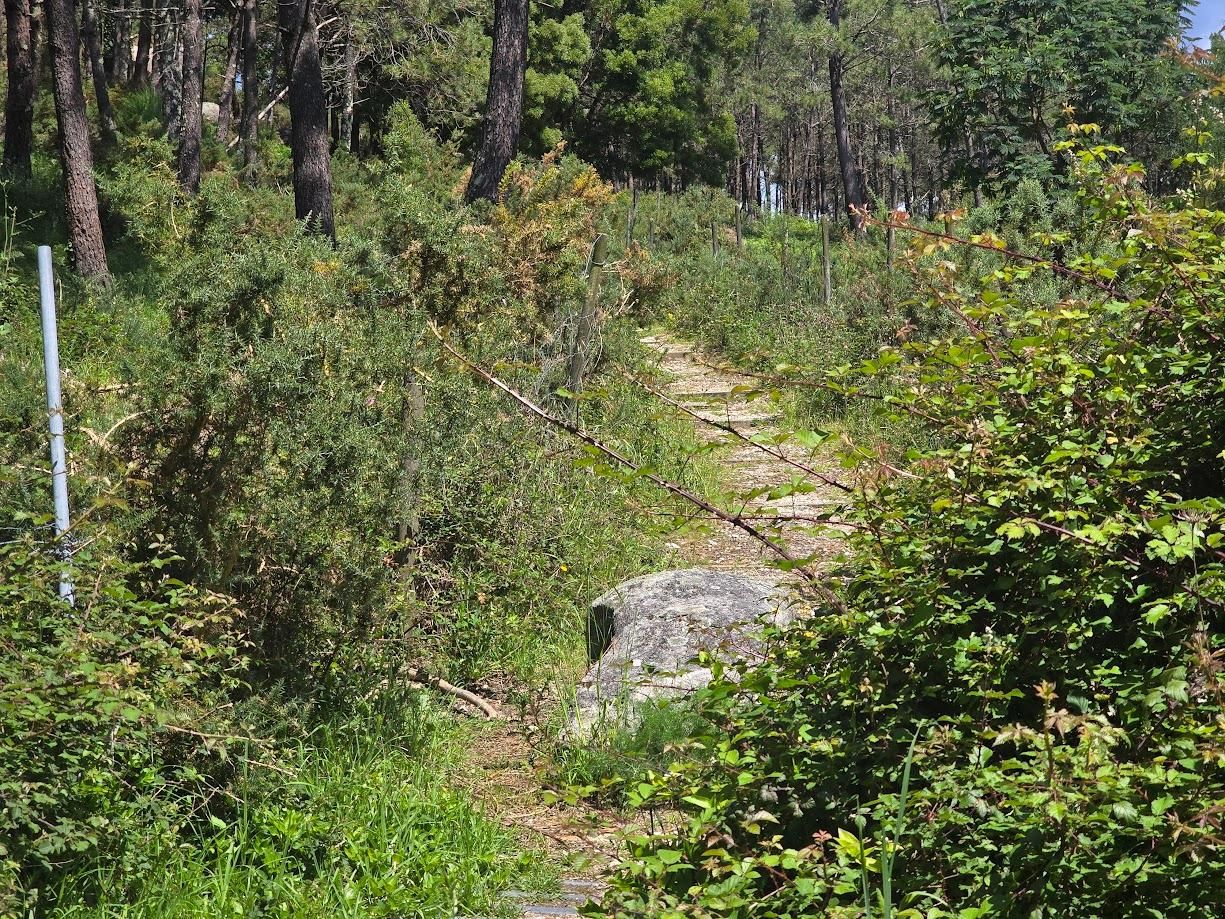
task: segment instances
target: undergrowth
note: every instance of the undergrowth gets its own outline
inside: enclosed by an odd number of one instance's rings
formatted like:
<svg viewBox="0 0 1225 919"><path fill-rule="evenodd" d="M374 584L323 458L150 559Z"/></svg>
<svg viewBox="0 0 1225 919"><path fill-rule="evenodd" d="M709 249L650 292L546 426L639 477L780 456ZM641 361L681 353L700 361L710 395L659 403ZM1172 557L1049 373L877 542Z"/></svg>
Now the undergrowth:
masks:
<svg viewBox="0 0 1225 919"><path fill-rule="evenodd" d="M633 713L624 714L611 723L596 726L589 737L575 739L559 731L560 739L553 753L551 776L558 789L549 798L574 803L580 799L621 806L627 802L630 788L640 782L664 771L674 764L678 756L683 756L686 743L710 728L700 713L694 711L681 700L658 700L640 704Z"/></svg>
<svg viewBox="0 0 1225 919"><path fill-rule="evenodd" d="M581 667L586 600L610 585L667 563L659 548L673 510L639 479L597 476L575 443L530 421L444 356L430 327L552 409L561 411L574 320L587 295L583 267L612 192L586 164L555 155L514 167L503 204L469 209L456 201L461 166L400 107L383 162L340 164L336 184L354 213L336 248L302 233L285 195L269 184L247 189L221 160L193 199L178 191L172 153L142 93L116 96L124 142L98 165L116 279L103 291L60 271L60 329L80 604L74 612L56 600L58 548L47 528L50 505L33 244L51 240L65 265L57 196L40 152L34 180L4 182L19 219L4 222L0 352L0 593L7 599L0 625L0 790L0 912L106 915L347 914L440 916L490 911L506 886L541 883L514 840L483 817L453 779L463 744L450 719L405 708L411 743L400 730L366 735L372 707L403 692L404 673L414 666L501 700L536 695ZM701 469L671 445L686 432L613 369L647 364L616 270L609 273L580 410L584 425L640 462L700 488ZM275 170L277 137L268 135L264 163Z"/></svg>
<svg viewBox="0 0 1225 919"><path fill-rule="evenodd" d="M105 865L65 881L56 893L57 914L66 917L212 917L221 915L323 917L500 915L500 894L511 885L527 891L547 891L554 882L547 861L531 852L453 786L471 731L420 694L396 695L342 723L322 725L280 757L276 771L251 764L234 782L231 801L223 802L185 841L169 831L140 840L129 863Z"/></svg>
<svg viewBox="0 0 1225 919"><path fill-rule="evenodd" d="M1141 168L1116 160L1121 150L1070 142L1090 231L1076 247L1063 231L1030 240L1047 256L1034 261L995 234L976 234L961 244L916 233L907 258L926 308L950 316L949 331L908 341L823 379L852 398L883 377L894 389L880 410L928 430L927 445L909 450L897 466L869 452L855 452L859 496L849 514L847 581L813 601L814 615L775 635L767 659L716 678L694 703L712 725L667 772L635 787L630 802L682 815L671 829L633 839L607 899L591 916L712 917L1182 917L1217 915L1225 898L1225 711L1220 406L1222 367L1221 213L1187 199L1160 203L1145 194ZM965 250L988 246L987 273L963 273ZM1205 156L1214 183L1221 168Z"/></svg>

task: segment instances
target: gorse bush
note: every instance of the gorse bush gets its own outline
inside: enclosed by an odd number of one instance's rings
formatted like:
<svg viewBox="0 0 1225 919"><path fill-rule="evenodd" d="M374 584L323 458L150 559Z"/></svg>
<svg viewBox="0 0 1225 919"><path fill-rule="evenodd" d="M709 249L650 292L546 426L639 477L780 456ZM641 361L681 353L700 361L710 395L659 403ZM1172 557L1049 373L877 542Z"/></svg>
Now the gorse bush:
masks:
<svg viewBox="0 0 1225 919"><path fill-rule="evenodd" d="M1 913L111 915L124 902L134 915L492 913L503 888L540 882L521 843L484 818L454 781L462 760L454 719L395 708L413 666L530 706L581 665L585 598L661 564L654 498L640 480L610 480L573 461L583 455L574 443L531 422L446 358L429 324L547 405L560 406L573 320L586 298L584 267L611 192L589 167L567 156L515 165L499 206L464 207L457 164L446 147L421 143L420 127L402 110L387 163L337 168L337 187L356 212L335 246L303 233L285 196L269 188L246 189L224 168L207 175L196 198L179 191L170 148L139 94L119 98L123 136L113 158L99 163L116 279L107 291L61 276L60 331L73 507L82 511L77 577L89 610L74 614L55 600L59 568L40 518L50 509L39 323L29 224L5 222L0 320L0 528L0 664ZM695 472L674 443L692 435L607 365L644 366L643 348L622 314L617 271L610 266L580 411L585 424L638 460L684 480ZM373 737L370 713L385 702L429 737ZM24 202L48 193L40 182L13 187Z"/></svg>
<svg viewBox="0 0 1225 919"><path fill-rule="evenodd" d="M689 762L638 790L637 799L681 808L687 819L680 832L638 839L604 906L610 915L775 917L820 915L979 916L1216 916L1225 902L1225 508L1221 496L1223 313L1221 211L1158 208L1146 199L1137 167L1111 165L1109 148L1077 148L1083 202L1101 242L1059 269L1062 296L1034 307L1025 288L1049 268L1019 258L992 272L976 287L960 280L952 247L921 240L913 252L921 283L959 323L953 333L893 347L832 383L851 395L884 374L894 382L887 409L929 430L933 447L910 450L901 475L867 468L862 500L850 516L850 579L840 599L773 640L769 662L711 686L699 709L716 727ZM902 765L915 734L909 802L898 821ZM880 895L883 854L892 856L891 898Z"/></svg>

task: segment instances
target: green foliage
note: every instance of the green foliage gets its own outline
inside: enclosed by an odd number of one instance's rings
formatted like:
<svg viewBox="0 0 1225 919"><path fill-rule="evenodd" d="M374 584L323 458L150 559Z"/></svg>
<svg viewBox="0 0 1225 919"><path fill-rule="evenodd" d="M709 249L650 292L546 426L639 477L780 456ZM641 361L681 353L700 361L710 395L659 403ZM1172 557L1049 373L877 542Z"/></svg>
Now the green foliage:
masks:
<svg viewBox="0 0 1225 919"><path fill-rule="evenodd" d="M447 142L474 141L488 80L490 40L486 33L492 22L492 6L472 8L454 0L411 0L391 6L362 1L345 10L362 56L374 59L364 68L374 72L364 76L367 112L379 121L399 102L406 102L424 125Z"/></svg>
<svg viewBox="0 0 1225 919"><path fill-rule="evenodd" d="M23 295L19 269L22 261L22 253L15 249L15 241L17 222L16 212L8 207L6 199L0 197L0 302L5 303L5 312L0 314L0 335L7 331L6 325L9 320L8 311L16 307Z"/></svg>
<svg viewBox="0 0 1225 919"><path fill-rule="evenodd" d="M377 705L360 708L361 719L325 727L281 760L286 774L269 779L267 771L241 777L238 786L241 797L233 808L221 807L199 827L195 845L187 846L152 837L147 842L146 864L135 871L108 866L92 877L71 877L58 893L60 917L214 917L222 915L308 917L367 917L493 915L500 895L510 885L529 890L547 883L547 871L534 853L517 853L513 836L484 816L464 794L448 786L467 738L448 716L418 696L393 693ZM125 903L121 910L91 904L95 890L104 903Z"/></svg>
<svg viewBox="0 0 1225 919"><path fill-rule="evenodd" d="M583 798L624 803L633 788L640 782L666 770L682 752L684 743L709 728L699 715L679 701L644 702L623 721L598 727L590 738L572 739L562 737L554 754L554 776L560 787L557 797L568 800Z"/></svg>
<svg viewBox="0 0 1225 919"><path fill-rule="evenodd" d="M1077 121L1101 125L1108 138L1125 144L1150 165L1156 179L1174 152L1188 81L1175 57L1162 50L1181 36L1183 2L1135 0L1105 3L1088 0L1005 2L998 0L961 0L951 4L941 59L949 74L948 90L931 99L938 134L946 149L957 152L959 174L973 185L1010 189L1023 177L1047 178L1067 174L1069 163L1056 149L1070 112Z"/></svg>
<svg viewBox="0 0 1225 919"><path fill-rule="evenodd" d="M580 101L584 67L588 65L593 53L591 39L586 31L583 13L576 12L557 16L554 10L543 5L532 7L529 65L525 76L522 150L542 156L565 139L561 127L568 119L568 114Z"/></svg>
<svg viewBox="0 0 1225 919"><path fill-rule="evenodd" d="M230 602L192 588L166 574L172 559L157 554L148 563L129 560L133 552L105 532L82 531L90 541L75 552L71 566L62 565L35 528L18 535L6 530L0 548L0 792L0 912L11 913L48 896L59 874L98 858L122 859L133 836L152 827L164 833L190 819L192 807L220 789L227 769L225 749L200 730L222 730L228 722L208 710L226 698L244 668ZM65 573L76 583L76 608L58 600L58 582Z"/></svg>
<svg viewBox="0 0 1225 919"><path fill-rule="evenodd" d="M443 194L458 181L458 160L453 151L438 142L434 135L424 127L407 103L401 101L393 107L388 116L388 125L384 138L384 163L387 169Z"/></svg>
<svg viewBox="0 0 1225 919"><path fill-rule="evenodd" d="M729 114L721 110L715 90L721 73L747 51L752 35L744 0L600 0L587 8L588 33L598 35L589 75L592 104L581 107L567 133L580 154L602 169L615 174L630 170L642 175L673 174L687 184L693 180L717 182L735 147L735 124Z"/></svg>
<svg viewBox="0 0 1225 919"><path fill-rule="evenodd" d="M351 210L338 247L302 234L283 190L240 187L227 169L213 171L194 200L177 189L171 151L141 94L120 95L122 141L99 170L117 278L109 291L86 289L61 271L60 329L74 509L87 511L77 582L99 592L88 631L54 600L59 568L31 522L49 509L40 343L31 249L46 228L27 217L5 223L0 355L0 542L18 541L0 557L3 632L0 636L0 780L5 784L3 906L96 915L210 915L219 910L297 915L490 913L504 887L538 882L512 839L480 816L451 771L465 745L434 716L421 720L423 739L373 737L373 723L407 667L423 666L461 685L485 681L527 699L579 666L585 598L661 563L652 511L625 511L627 500L655 510L643 482L599 477L572 441L535 425L441 354L427 323L436 320L468 351L546 404L558 405L573 318L587 296L583 269L612 190L573 156L515 164L501 205L470 210L455 198L461 174L452 146L436 143L407 106L396 109L382 164L337 161L337 193ZM687 480L686 431L639 390L607 372L609 361L640 368L644 350L624 316L617 270L609 269L581 412L586 425L639 461ZM10 188L23 205L55 191L39 181ZM251 656L242 690L225 667ZM222 615L241 621L241 640Z"/></svg>
<svg viewBox="0 0 1225 919"><path fill-rule="evenodd" d="M828 306L824 300L820 224L788 214L742 220L743 248L736 248L734 204L721 192L697 186L678 196L643 195L636 210L635 237L646 242L645 253L634 246L627 258L638 274L637 305L644 313L667 322L738 365L767 376L762 389L771 389L769 379L784 380L801 368L827 368L862 360L910 325L931 323L902 306L909 281L902 270L890 271L882 232L874 230L863 239L848 238L839 227L831 227L831 294ZM853 427L869 423L864 407L827 388L807 387L788 392L788 402L801 426L819 426L837 422Z"/></svg>
<svg viewBox="0 0 1225 919"><path fill-rule="evenodd" d="M932 445L906 453L904 477L871 474L851 521L849 579L840 601L774 638L768 663L711 685L699 710L716 726L686 765L640 788L639 800L681 808L685 819L679 831L636 840L605 907L613 916L865 916L882 910L864 879L888 863L897 916L1183 916L1212 914L1224 899L1225 709L1222 555L1225 514L1220 498L1221 288L1217 280L1223 213L1194 208L1162 210L1140 193L1138 168L1107 163L1111 148L1068 148L1082 174L1082 200L1103 249L1076 255L1061 272L1061 296L1035 305L1025 290L1048 269L1023 259L1009 260L972 287L949 272L950 246L921 242L916 267L941 308L961 318L955 332L894 347L834 380L850 394L881 375L896 381L888 410L928 426ZM903 760L916 732L906 820L900 820Z"/></svg>

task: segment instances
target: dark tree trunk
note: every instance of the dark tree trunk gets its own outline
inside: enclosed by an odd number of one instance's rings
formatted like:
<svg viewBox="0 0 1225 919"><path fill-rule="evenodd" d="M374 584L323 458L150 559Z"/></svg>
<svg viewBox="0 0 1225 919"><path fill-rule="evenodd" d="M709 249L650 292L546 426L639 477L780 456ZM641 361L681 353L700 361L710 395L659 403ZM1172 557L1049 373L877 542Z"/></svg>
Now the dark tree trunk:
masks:
<svg viewBox="0 0 1225 919"><path fill-rule="evenodd" d="M137 13L139 22L136 52L130 77L130 87L134 89L147 88L150 84L151 61L153 34L152 12L153 0L141 0Z"/></svg>
<svg viewBox="0 0 1225 919"><path fill-rule="evenodd" d="M55 104L59 130L60 152L65 186L67 223L75 268L82 276L106 281L109 277L93 170L93 162L78 53L80 41L74 0L46 0L45 9L51 54Z"/></svg>
<svg viewBox="0 0 1225 919"><path fill-rule="evenodd" d="M896 210L898 206L898 177L897 158L899 153L897 123L895 107L895 95L894 90L896 71L891 68L889 73L888 88L887 111L888 126L887 137L889 162L888 169L888 207L891 212Z"/></svg>
<svg viewBox="0 0 1225 919"><path fill-rule="evenodd" d="M7 82L3 163L7 171L24 176L31 175L31 160L34 105L38 88L39 58L39 26L32 7L32 0L5 0L6 30Z"/></svg>
<svg viewBox="0 0 1225 919"><path fill-rule="evenodd" d="M167 129L168 140L177 147L182 131L183 88L182 29L175 10L167 3L162 6L163 21L158 25L155 61L155 86L161 96Z"/></svg>
<svg viewBox="0 0 1225 919"><path fill-rule="evenodd" d="M829 54L829 69L834 131L847 215L852 229L858 231L862 224L862 217L859 212L866 204L860 182L850 132L845 89L843 83L845 64L842 54L837 50ZM828 19L834 30L840 26L842 0L831 0L828 9Z"/></svg>
<svg viewBox="0 0 1225 919"><path fill-rule="evenodd" d="M132 6L123 0L116 2L115 33L108 58L108 76L114 85L123 85L129 79L131 59L131 48L129 18Z"/></svg>
<svg viewBox="0 0 1225 919"><path fill-rule="evenodd" d="M240 130L243 143L243 165L244 181L248 184L254 184L258 176L257 148L258 132L258 45L257 36L258 0L243 0L242 9L243 22L242 49L242 76L244 101Z"/></svg>
<svg viewBox="0 0 1225 919"><path fill-rule="evenodd" d="M327 115L317 34L311 0L278 0L278 14L288 90L288 99L291 121L291 141L296 218L308 222L309 231L335 239Z"/></svg>
<svg viewBox="0 0 1225 919"><path fill-rule="evenodd" d="M481 145L475 159L466 195L469 202L481 198L495 201L504 172L516 153L522 120L524 85L526 67L529 0L495 0L494 35Z"/></svg>
<svg viewBox="0 0 1225 919"><path fill-rule="evenodd" d="M154 0L150 16L152 35L150 53L150 84L160 97L163 93L162 84L169 51L167 47L168 33L171 23L166 8L167 0Z"/></svg>
<svg viewBox="0 0 1225 919"><path fill-rule="evenodd" d="M182 119L178 169L180 183L186 191L194 195L199 190L201 171L201 148L204 58L203 0L185 0L182 33L183 46Z"/></svg>
<svg viewBox="0 0 1225 919"><path fill-rule="evenodd" d="M116 127L114 114L109 95L108 79L104 64L101 38L95 0L82 0L82 36L87 52L98 112L101 137L104 144L109 145L113 143L116 135Z"/></svg>
<svg viewBox="0 0 1225 919"><path fill-rule="evenodd" d="M219 113L217 125L217 139L223 145L228 143L233 118L235 87L235 82L243 19L241 7L237 7L227 38L226 60L219 97Z"/></svg>

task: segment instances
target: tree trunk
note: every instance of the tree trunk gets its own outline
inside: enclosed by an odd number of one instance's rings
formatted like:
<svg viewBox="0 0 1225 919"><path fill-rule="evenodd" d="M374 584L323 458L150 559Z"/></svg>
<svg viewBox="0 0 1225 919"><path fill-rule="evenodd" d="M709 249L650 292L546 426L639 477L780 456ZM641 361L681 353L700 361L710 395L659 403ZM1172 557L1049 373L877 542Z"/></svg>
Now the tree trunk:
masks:
<svg viewBox="0 0 1225 919"><path fill-rule="evenodd" d="M762 174L766 168L766 135L762 129L762 107L755 102L753 106L753 202L757 207L759 213L762 209Z"/></svg>
<svg viewBox="0 0 1225 919"><path fill-rule="evenodd" d="M153 35L152 12L153 0L142 0L137 11L137 15L139 20L136 53L131 72L129 85L133 89L147 88L150 83L150 71Z"/></svg>
<svg viewBox="0 0 1225 919"><path fill-rule="evenodd" d="M116 135L116 127L114 114L109 95L108 79L103 60L102 44L97 13L94 0L82 0L82 36L87 52L98 112L101 138L104 144L108 146L114 142Z"/></svg>
<svg viewBox="0 0 1225 919"><path fill-rule="evenodd" d="M108 75L111 82L116 85L123 85L129 79L131 59L131 46L129 22L131 7L125 0L119 0L115 6L115 33L108 60Z"/></svg>
<svg viewBox="0 0 1225 919"><path fill-rule="evenodd" d="M183 46L181 40L183 30L173 10L167 5L163 8L165 21L159 25L156 53L155 85L161 95L167 128L167 137L173 145L177 145L182 133L183 87Z"/></svg>
<svg viewBox="0 0 1225 919"><path fill-rule="evenodd" d="M150 12L150 20L151 38L149 64L150 75L149 80L150 85L161 98L163 73L166 62L166 46L169 15L166 11L167 0L153 0Z"/></svg>
<svg viewBox="0 0 1225 919"><path fill-rule="evenodd" d="M358 49L353 30L350 28L346 41L344 67L343 105L338 128L338 147L351 148L352 143L355 105L356 107Z"/></svg>
<svg viewBox="0 0 1225 919"><path fill-rule="evenodd" d="M481 198L495 201L504 172L516 153L521 127L526 66L529 0L495 0L494 35L481 146L475 159L466 195L468 202Z"/></svg>
<svg viewBox="0 0 1225 919"><path fill-rule="evenodd" d="M8 78L5 109L4 157L3 162L6 170L18 175L27 176L31 175L31 160L34 105L38 88L39 60L39 26L32 7L32 0L5 0L7 71Z"/></svg>
<svg viewBox="0 0 1225 919"><path fill-rule="evenodd" d="M830 53L828 62L835 138L847 214L852 229L858 231L862 224L862 216L857 212L866 205L859 179L850 131L845 90L843 83L845 64L843 56L839 50ZM836 31L840 25L842 0L831 0L828 9L828 21Z"/></svg>
<svg viewBox="0 0 1225 919"><path fill-rule="evenodd" d="M93 172L93 162L78 53L80 41L74 0L46 0L45 8L51 53L55 103L59 132L59 146L65 186L67 222L75 269L84 277L107 281L109 277Z"/></svg>
<svg viewBox="0 0 1225 919"><path fill-rule="evenodd" d="M307 221L309 231L335 239L327 115L317 34L311 0L278 0L278 13L290 108L295 210L297 219Z"/></svg>
<svg viewBox="0 0 1225 919"><path fill-rule="evenodd" d="M217 139L223 145L228 144L233 115L236 75L243 20L241 6L236 8L235 15L228 34L226 60L219 97L219 113L217 127Z"/></svg>
<svg viewBox="0 0 1225 919"><path fill-rule="evenodd" d="M199 190L201 174L201 148L204 60L203 0L184 0L183 38L182 125L178 169L179 180L184 189L194 196Z"/></svg>
<svg viewBox="0 0 1225 919"><path fill-rule="evenodd" d="M255 184L258 172L257 151L258 129L258 51L257 34L258 0L243 0L242 75L244 101L240 130L243 141L243 166L244 182L249 185Z"/></svg>

